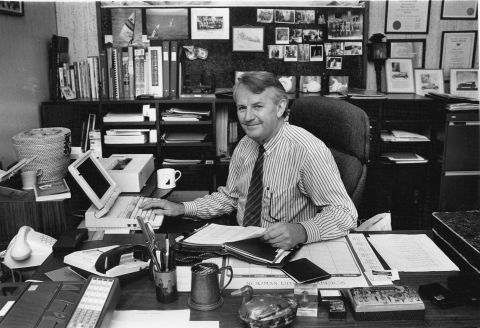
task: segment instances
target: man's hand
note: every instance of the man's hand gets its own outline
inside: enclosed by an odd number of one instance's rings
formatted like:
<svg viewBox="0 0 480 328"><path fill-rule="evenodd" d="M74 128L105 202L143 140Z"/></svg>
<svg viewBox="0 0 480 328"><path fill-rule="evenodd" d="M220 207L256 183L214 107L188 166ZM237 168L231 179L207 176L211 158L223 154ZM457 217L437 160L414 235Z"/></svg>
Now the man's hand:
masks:
<svg viewBox="0 0 480 328"><path fill-rule="evenodd" d="M155 214L159 215L172 216L180 216L185 214L185 208L183 204L175 203L167 200L161 199L153 199L151 200L147 200L142 203L139 207L140 209L145 210L153 209Z"/></svg>
<svg viewBox="0 0 480 328"><path fill-rule="evenodd" d="M307 238L307 234L303 226L299 224L283 223L277 223L267 229L263 235L263 239L274 247L280 248L286 250L290 249L297 245L297 244L306 242Z"/></svg>

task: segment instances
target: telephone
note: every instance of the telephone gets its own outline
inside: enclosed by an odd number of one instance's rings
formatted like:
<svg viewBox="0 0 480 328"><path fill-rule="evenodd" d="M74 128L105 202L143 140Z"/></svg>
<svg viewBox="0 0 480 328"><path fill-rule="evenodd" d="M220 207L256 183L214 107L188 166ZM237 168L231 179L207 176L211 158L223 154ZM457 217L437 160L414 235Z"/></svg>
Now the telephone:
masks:
<svg viewBox="0 0 480 328"><path fill-rule="evenodd" d="M5 257L4 264L11 269L23 268L41 265L43 262L49 255L52 251L52 247L57 240L49 236L38 232L28 226L22 226L15 237L11 241L7 249Z"/></svg>

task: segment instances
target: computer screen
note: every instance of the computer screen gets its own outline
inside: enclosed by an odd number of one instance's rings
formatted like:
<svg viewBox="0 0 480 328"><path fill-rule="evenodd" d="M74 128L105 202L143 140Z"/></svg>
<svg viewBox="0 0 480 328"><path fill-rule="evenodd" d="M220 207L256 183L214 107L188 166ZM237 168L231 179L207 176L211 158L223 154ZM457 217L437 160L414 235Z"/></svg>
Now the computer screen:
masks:
<svg viewBox="0 0 480 328"><path fill-rule="evenodd" d="M69 171L75 179L82 189L92 202L98 209L102 209L113 194L118 185L115 182L95 157L91 151L87 151L68 167Z"/></svg>

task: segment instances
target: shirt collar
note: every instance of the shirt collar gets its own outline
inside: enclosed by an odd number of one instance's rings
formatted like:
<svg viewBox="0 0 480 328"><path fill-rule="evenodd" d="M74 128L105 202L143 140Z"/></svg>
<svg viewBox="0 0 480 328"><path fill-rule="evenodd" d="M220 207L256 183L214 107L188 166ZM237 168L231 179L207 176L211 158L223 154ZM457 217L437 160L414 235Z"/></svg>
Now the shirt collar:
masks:
<svg viewBox="0 0 480 328"><path fill-rule="evenodd" d="M279 131L277 132L275 136L263 145L265 149L265 154L269 155L268 154L280 143L280 141L285 133L286 126L290 123L286 122L284 122L281 127Z"/></svg>

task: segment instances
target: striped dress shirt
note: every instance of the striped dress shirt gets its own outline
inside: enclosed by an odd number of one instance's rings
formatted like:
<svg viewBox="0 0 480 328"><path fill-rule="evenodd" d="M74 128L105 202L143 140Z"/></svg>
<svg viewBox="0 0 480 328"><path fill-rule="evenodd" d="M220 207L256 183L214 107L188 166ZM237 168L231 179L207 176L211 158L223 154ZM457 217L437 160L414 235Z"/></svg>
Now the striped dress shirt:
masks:
<svg viewBox="0 0 480 328"><path fill-rule="evenodd" d="M357 211L344 186L332 154L323 142L303 128L284 123L278 133L264 145L265 150L263 172L262 222L262 227L269 227L277 222L298 223L304 227L307 233L307 243L335 238L346 235L350 229L356 227ZM242 224L252 171L258 154L258 144L246 135L235 148L229 167L229 173L226 186L218 188L218 191L190 202L184 202L187 216L207 219L231 213L236 209L238 225Z"/></svg>

